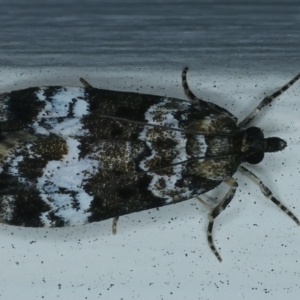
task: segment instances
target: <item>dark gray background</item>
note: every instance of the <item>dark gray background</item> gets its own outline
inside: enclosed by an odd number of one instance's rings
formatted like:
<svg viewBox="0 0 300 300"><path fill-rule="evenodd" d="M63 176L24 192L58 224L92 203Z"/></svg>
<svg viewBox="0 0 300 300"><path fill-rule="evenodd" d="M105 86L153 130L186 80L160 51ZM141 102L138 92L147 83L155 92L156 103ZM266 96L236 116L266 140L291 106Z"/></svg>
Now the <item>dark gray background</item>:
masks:
<svg viewBox="0 0 300 300"><path fill-rule="evenodd" d="M251 1L170 1L34 1L1 1L0 66L42 67L47 66L113 67L124 69L129 67L164 68L178 70L187 65L203 69L229 68L238 69L263 69L267 71L294 70L295 66L299 66L299 53L300 7L299 2Z"/></svg>

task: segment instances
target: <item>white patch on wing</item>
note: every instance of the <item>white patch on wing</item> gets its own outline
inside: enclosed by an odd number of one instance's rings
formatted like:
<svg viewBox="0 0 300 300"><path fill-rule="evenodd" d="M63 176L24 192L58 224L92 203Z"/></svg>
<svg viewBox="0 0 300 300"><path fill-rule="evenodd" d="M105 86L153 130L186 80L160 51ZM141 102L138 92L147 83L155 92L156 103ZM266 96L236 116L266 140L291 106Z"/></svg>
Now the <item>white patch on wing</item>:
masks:
<svg viewBox="0 0 300 300"><path fill-rule="evenodd" d="M197 153L197 157L199 157L199 158L204 156L207 150L207 145L205 141L205 136L203 135L196 135L197 140L199 144L199 152Z"/></svg>
<svg viewBox="0 0 300 300"><path fill-rule="evenodd" d="M180 195L180 197L186 197L188 198L193 196L188 188L180 188L176 186L177 181L182 178L182 173L185 167L185 164L180 164L173 166L173 175L158 175L152 171L148 173L153 176L153 178L148 188L154 195L162 198L166 198L166 204L179 200L173 195ZM148 124L153 124L172 128L179 129L179 122L174 116L178 110L178 107L171 108L173 99L169 98L165 98L160 104L151 106L145 114L145 118L148 122ZM178 153L172 162L174 164L187 161L190 157L186 152L186 144L187 140L184 132L176 130L163 130L166 137L176 142L174 150ZM150 171L147 166L147 162L153 159L157 154L153 148L148 133L153 127L145 126L143 130L140 134L140 139L146 141L148 146L152 151L152 155L140 162L140 168L145 171ZM203 136L199 135L198 139L201 146L201 150L198 156L204 156L207 147ZM182 110L190 108L191 103L187 101L185 102L181 101L180 104L181 105L180 109ZM158 188L162 179L165 184L165 188ZM180 119L184 120L187 119L187 116L183 114Z"/></svg>
<svg viewBox="0 0 300 300"><path fill-rule="evenodd" d="M8 156L5 162L10 162L8 170L8 173L14 176L18 175L20 175L19 173L18 166L19 162L23 161L24 157L21 155L17 155L19 156L11 155L13 156ZM16 176L18 177L20 176Z"/></svg>
<svg viewBox="0 0 300 300"><path fill-rule="evenodd" d="M87 101L79 99L78 99L75 105L73 110L74 116L75 117L81 117L89 113L89 107Z"/></svg>
<svg viewBox="0 0 300 300"><path fill-rule="evenodd" d="M13 176L20 182L24 182L26 181L22 175L19 171L19 163L20 163L24 160L24 156L18 153L19 154L17 154L13 152L8 155L7 156L3 162L3 164L8 164L9 167L8 168L7 173ZM25 146L29 152L31 150L29 150L32 145L31 143L30 143ZM3 168L1 168L0 171L3 171ZM28 157L32 157L31 155Z"/></svg>
<svg viewBox="0 0 300 300"><path fill-rule="evenodd" d="M40 192L42 199L53 208L41 216L41 220L45 223L45 226L51 226L51 221L46 217L49 213L54 212L56 216L61 217L69 226L85 224L90 214L86 212L93 198L85 192L83 185L88 178L96 173L98 169L98 162L95 160L88 157L79 160L79 151L78 147L79 143L76 139L68 138L66 140L68 147L68 154L60 161L49 161L43 171L43 175L38 179L37 188Z"/></svg>
<svg viewBox="0 0 300 300"><path fill-rule="evenodd" d="M47 131L61 136L82 136L89 131L85 130L82 130L82 124L80 119L78 118L69 118L64 120L64 122L57 122L56 118L47 123L53 127Z"/></svg>
<svg viewBox="0 0 300 300"><path fill-rule="evenodd" d="M51 133L63 136L84 136L87 132L87 130L83 130L80 118L89 113L89 107L87 101L83 100L85 97L85 89L78 87L63 87L52 96L51 101L47 101L45 94L48 88L43 86L39 91L36 92L36 96L42 101L46 101L46 105L39 113L33 125L36 133L47 135ZM70 107L72 108L71 112L74 113L72 117L68 118L70 111ZM62 123L60 118L64 118Z"/></svg>
<svg viewBox="0 0 300 300"><path fill-rule="evenodd" d="M45 107L39 116L39 118L49 118L66 117L69 112L69 105L75 101L80 103L78 108L77 115L80 117L88 113L88 108L86 104L83 104L85 96L85 89L78 87L61 87L59 91L56 91L54 95L51 97L51 101L47 101L47 96L46 98L45 93L49 88L47 87L42 87L35 93L39 100L47 102Z"/></svg>

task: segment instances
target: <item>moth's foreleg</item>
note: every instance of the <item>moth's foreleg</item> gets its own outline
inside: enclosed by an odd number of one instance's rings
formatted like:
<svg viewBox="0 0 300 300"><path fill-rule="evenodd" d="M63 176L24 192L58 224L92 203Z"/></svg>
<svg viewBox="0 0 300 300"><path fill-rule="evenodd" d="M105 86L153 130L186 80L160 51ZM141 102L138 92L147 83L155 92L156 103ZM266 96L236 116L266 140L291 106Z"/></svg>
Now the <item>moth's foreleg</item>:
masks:
<svg viewBox="0 0 300 300"><path fill-rule="evenodd" d="M214 244L212 236L214 221L219 214L228 206L235 194L238 184L233 178L230 178L224 181L224 182L230 186L229 190L221 202L214 208L212 208L210 213L209 214L209 222L207 230L207 238L209 246L217 258L221 263L222 259L217 250Z"/></svg>
<svg viewBox="0 0 300 300"><path fill-rule="evenodd" d="M112 227L112 233L115 235L117 232L117 225L119 217L118 215L117 217L115 217L113 218Z"/></svg>
<svg viewBox="0 0 300 300"><path fill-rule="evenodd" d="M246 168L242 166L239 166L239 170L244 174L248 176L254 183L258 185L261 191L265 197L269 199L275 204L283 211L298 225L300 225L300 222L296 216L285 206L277 199L275 198L273 194L267 186L265 186L263 182L253 173Z"/></svg>
<svg viewBox="0 0 300 300"><path fill-rule="evenodd" d="M82 83L85 88L93 88L93 86L88 83L85 79L81 78L79 79L81 83Z"/></svg>
<svg viewBox="0 0 300 300"><path fill-rule="evenodd" d="M300 74L299 74L296 76L290 81L280 89L271 95L270 96L266 96L254 110L242 121L237 125L240 127L246 127L257 115L261 110L264 107L270 104L273 100L279 96L295 83L299 78L300 80Z"/></svg>

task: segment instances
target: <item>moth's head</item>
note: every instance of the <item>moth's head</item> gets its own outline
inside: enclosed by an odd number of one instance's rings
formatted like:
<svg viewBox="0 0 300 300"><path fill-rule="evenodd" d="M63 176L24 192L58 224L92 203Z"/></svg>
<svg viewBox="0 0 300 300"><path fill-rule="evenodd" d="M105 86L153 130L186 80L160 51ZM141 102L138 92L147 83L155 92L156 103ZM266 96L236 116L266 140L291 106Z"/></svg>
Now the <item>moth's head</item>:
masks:
<svg viewBox="0 0 300 300"><path fill-rule="evenodd" d="M277 152L282 150L288 145L285 141L277 137L264 138L264 135L261 129L256 127L248 127L244 132L242 144L242 151L246 162L253 164L257 164L263 160L265 152Z"/></svg>

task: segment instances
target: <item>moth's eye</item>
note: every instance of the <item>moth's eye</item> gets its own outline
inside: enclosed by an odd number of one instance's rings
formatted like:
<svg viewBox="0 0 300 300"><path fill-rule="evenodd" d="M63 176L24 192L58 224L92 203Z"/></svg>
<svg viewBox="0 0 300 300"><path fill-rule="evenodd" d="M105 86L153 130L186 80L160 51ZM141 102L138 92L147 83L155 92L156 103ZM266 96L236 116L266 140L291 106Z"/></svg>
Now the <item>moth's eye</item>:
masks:
<svg viewBox="0 0 300 300"><path fill-rule="evenodd" d="M261 162L263 160L264 156L264 152L256 152L246 156L245 158L248 163L253 164L257 164Z"/></svg>

